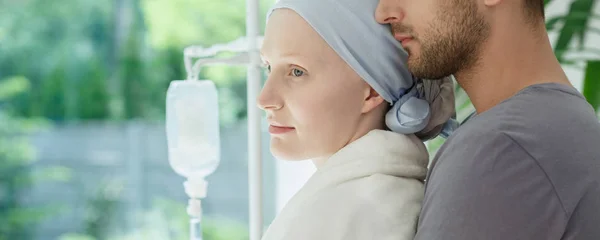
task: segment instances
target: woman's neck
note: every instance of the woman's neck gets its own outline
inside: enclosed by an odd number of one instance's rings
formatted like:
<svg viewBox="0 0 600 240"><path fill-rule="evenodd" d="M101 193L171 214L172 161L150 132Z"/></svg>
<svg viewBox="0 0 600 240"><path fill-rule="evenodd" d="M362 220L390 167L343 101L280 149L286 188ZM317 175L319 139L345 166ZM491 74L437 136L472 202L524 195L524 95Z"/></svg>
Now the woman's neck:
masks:
<svg viewBox="0 0 600 240"><path fill-rule="evenodd" d="M351 135L347 142L338 151L342 149L351 143L364 136L370 132L374 130L388 130L385 123L385 115L389 109L391 107L385 103L383 103L372 111L367 113L363 115L356 127L353 135ZM311 158L311 160L317 169L324 165L331 156L337 152L337 151L330 154L318 157Z"/></svg>

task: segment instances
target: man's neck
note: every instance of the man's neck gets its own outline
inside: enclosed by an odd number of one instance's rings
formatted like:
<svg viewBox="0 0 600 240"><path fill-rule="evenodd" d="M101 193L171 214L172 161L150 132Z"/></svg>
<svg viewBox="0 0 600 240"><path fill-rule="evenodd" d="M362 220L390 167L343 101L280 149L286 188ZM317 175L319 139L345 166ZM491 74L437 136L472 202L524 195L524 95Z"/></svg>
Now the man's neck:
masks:
<svg viewBox="0 0 600 240"><path fill-rule="evenodd" d="M521 21L512 23L496 29L492 31L487 41L483 44L478 63L470 69L466 69L455 74L457 81L469 96L477 112L482 113L514 95L521 90L529 86L542 83L559 83L571 85L554 54L549 40L545 31L534 32L527 25L515 30L514 26L524 25Z"/></svg>

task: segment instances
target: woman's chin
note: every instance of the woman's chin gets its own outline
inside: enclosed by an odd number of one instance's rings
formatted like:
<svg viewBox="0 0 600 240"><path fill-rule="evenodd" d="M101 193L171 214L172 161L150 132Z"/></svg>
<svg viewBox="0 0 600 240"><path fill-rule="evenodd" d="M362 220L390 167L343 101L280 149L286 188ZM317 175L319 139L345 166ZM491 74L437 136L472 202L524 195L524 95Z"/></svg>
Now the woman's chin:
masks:
<svg viewBox="0 0 600 240"><path fill-rule="evenodd" d="M278 150L271 148L271 152L274 157L279 160L286 161L299 161L308 160L306 159L301 157L296 154Z"/></svg>
<svg viewBox="0 0 600 240"><path fill-rule="evenodd" d="M310 159L305 156L305 153L299 152L298 151L298 147L291 146L287 146L283 143L279 141L275 140L276 141L271 141L270 148L270 150L272 154L276 159L286 161L301 161Z"/></svg>

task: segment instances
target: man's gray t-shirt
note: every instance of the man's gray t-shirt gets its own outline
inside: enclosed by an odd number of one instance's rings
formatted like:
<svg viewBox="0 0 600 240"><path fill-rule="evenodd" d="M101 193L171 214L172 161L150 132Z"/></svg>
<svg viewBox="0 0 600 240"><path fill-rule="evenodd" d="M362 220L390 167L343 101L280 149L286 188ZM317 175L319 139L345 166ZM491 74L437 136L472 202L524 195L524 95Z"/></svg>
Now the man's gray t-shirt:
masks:
<svg viewBox="0 0 600 240"><path fill-rule="evenodd" d="M473 118L455 132L441 148L432 163L426 185L426 192L417 232L416 240L501 240L600 239L600 124L593 110L580 93L571 87L554 83L546 83L528 87L511 98Z"/></svg>

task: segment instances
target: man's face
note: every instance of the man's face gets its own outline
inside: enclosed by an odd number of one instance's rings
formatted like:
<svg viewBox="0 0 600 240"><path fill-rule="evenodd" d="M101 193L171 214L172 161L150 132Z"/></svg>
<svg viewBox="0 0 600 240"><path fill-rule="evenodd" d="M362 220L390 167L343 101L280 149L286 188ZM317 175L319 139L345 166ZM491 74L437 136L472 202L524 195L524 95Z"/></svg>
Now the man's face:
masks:
<svg viewBox="0 0 600 240"><path fill-rule="evenodd" d="M488 37L489 31L489 26L480 12L475 0L380 0L376 13L377 21L383 24L390 24L395 37L401 42L403 47L409 53L408 64L409 70L417 77L425 79L439 79L470 68L477 63L481 47Z"/></svg>

